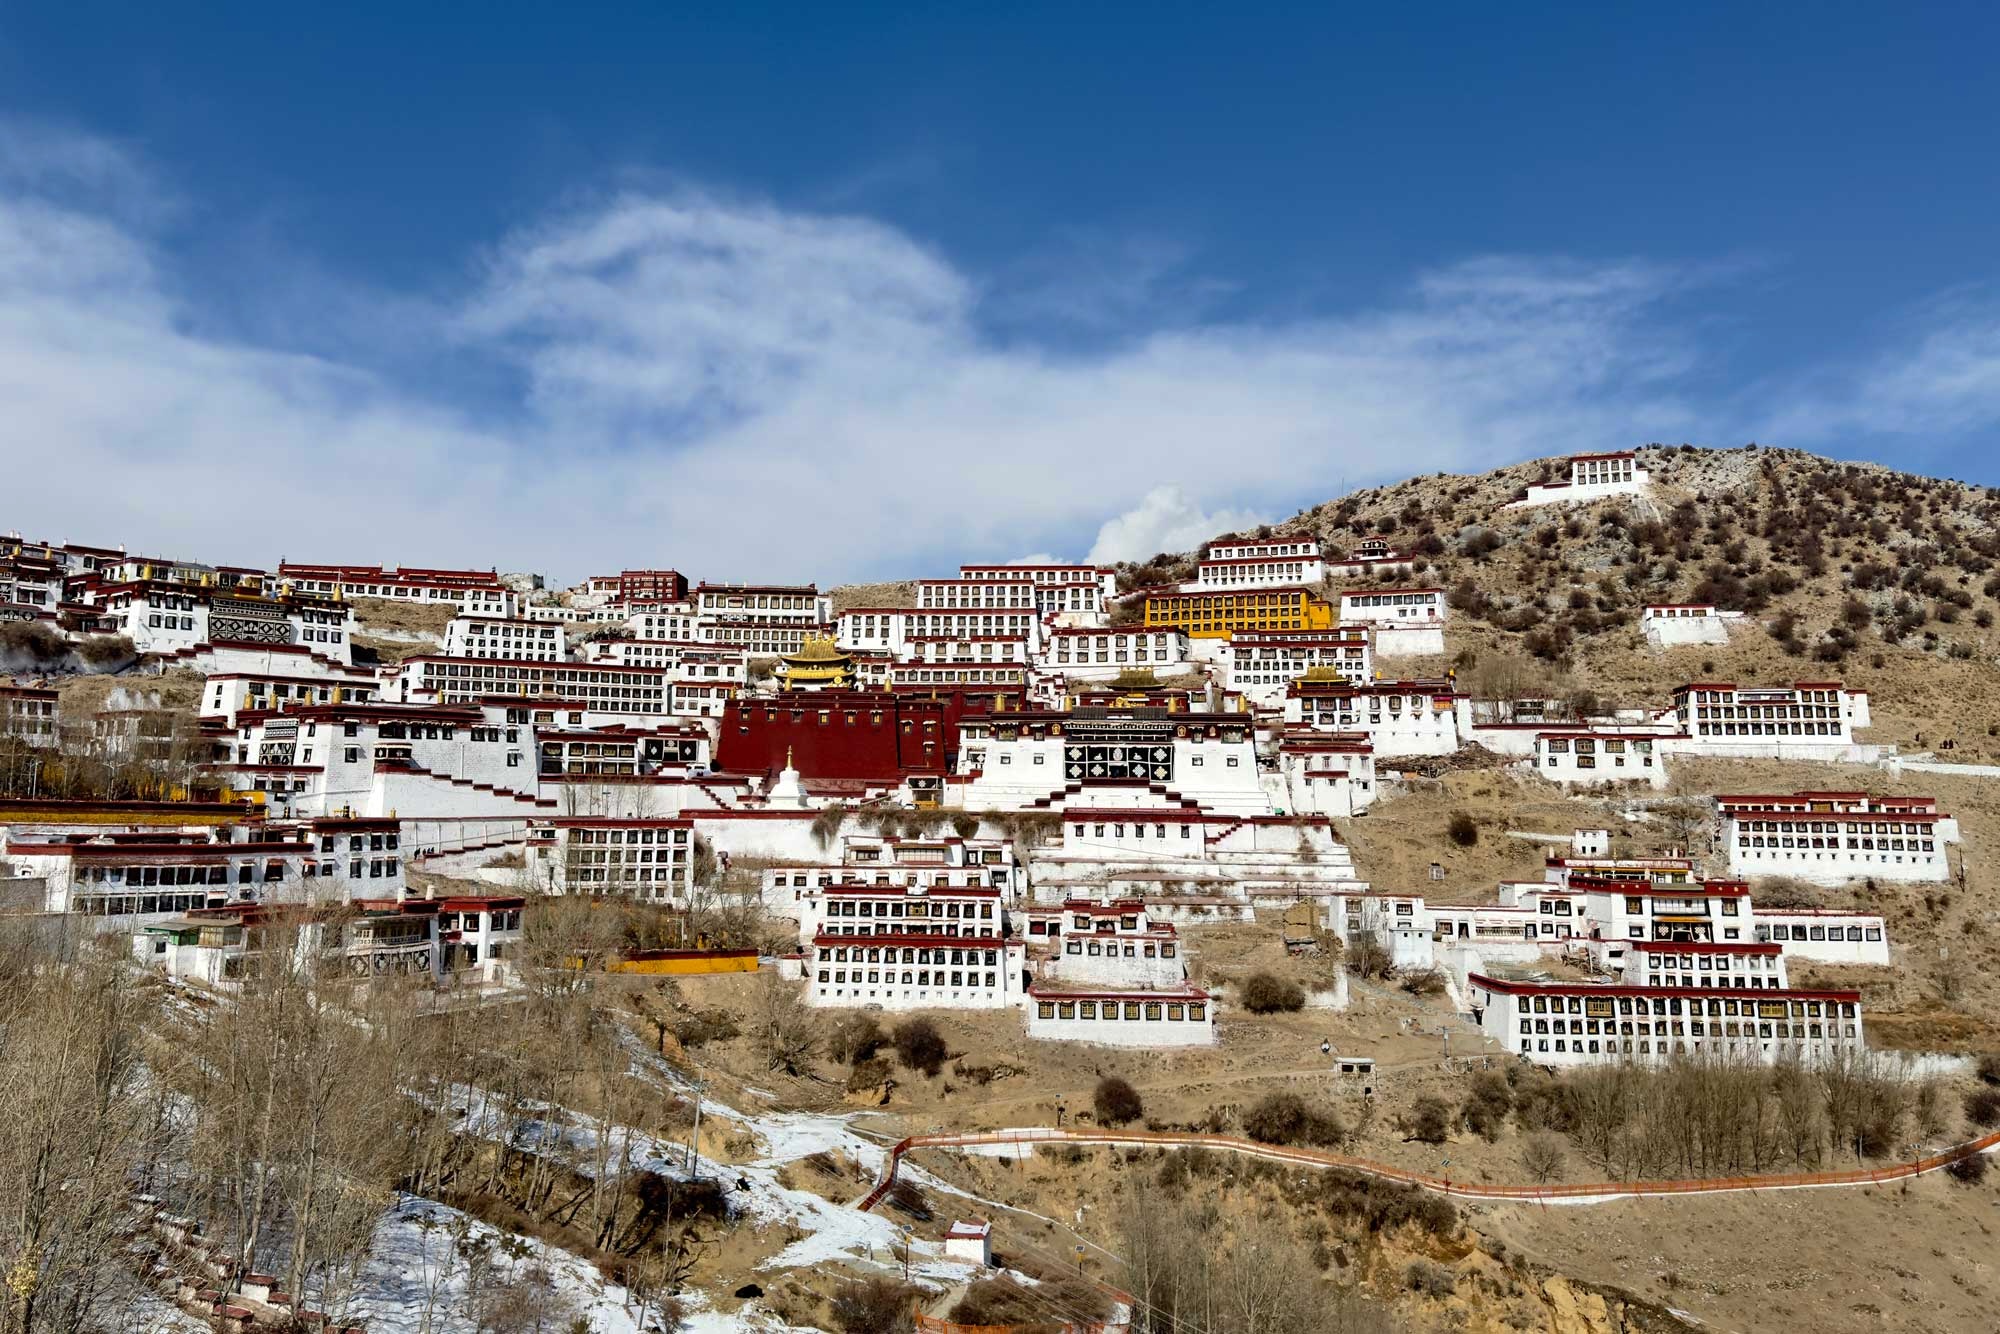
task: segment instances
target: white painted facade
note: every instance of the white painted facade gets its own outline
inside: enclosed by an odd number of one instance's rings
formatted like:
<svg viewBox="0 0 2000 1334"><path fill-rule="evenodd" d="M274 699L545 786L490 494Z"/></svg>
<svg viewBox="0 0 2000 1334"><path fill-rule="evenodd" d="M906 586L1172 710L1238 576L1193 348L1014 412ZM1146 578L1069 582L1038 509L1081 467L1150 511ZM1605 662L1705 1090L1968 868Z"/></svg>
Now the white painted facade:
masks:
<svg viewBox="0 0 2000 1334"><path fill-rule="evenodd" d="M1887 966L1891 961L1885 921L1879 914L1845 912L1834 910L1759 908L1752 913L1756 939L1782 945L1785 955L1829 963Z"/></svg>
<svg viewBox="0 0 2000 1334"><path fill-rule="evenodd" d="M530 823L524 856L527 884L540 893L621 897L685 908L693 897L695 837L691 818L604 817L541 818Z"/></svg>
<svg viewBox="0 0 2000 1334"><path fill-rule="evenodd" d="M1101 598L1107 601L1116 595L1116 574L1114 568L1081 564L1045 564L981 564L961 565L959 572L961 578L985 580L1016 580L1030 583L1040 587L1050 587L1082 583L1097 585Z"/></svg>
<svg viewBox="0 0 2000 1334"><path fill-rule="evenodd" d="M1869 696L1866 691L1848 690L1838 682L1800 682L1784 687L1744 687L1731 683L1692 683L1675 689L1673 711L1686 738L1677 745L1693 754L1735 757L1846 759L1855 748L1854 731L1870 726Z"/></svg>
<svg viewBox="0 0 2000 1334"><path fill-rule="evenodd" d="M1636 455L1630 452L1579 455L1569 458L1568 481L1532 485L1526 488L1525 498L1512 502L1508 508L1521 508L1554 503L1583 503L1617 496L1642 494L1650 484L1650 473L1638 464Z"/></svg>
<svg viewBox="0 0 2000 1334"><path fill-rule="evenodd" d="M903 658L909 641L930 639L969 640L1004 638L1025 640L1031 654L1040 652L1044 629L1041 614L1031 608L1007 610L974 609L930 610L900 608L855 608L841 613L835 623L835 639L843 649L884 652Z"/></svg>
<svg viewBox="0 0 2000 1334"><path fill-rule="evenodd" d="M1901 882L1943 882L1952 876L1945 848L1959 837L1957 821L1938 812L1932 798L1871 798L1864 794L1803 793L1790 797L1717 797L1721 839L1734 876L1789 876L1817 883L1839 883L1864 878Z"/></svg>
<svg viewBox="0 0 2000 1334"><path fill-rule="evenodd" d="M1865 1050L1859 992L1789 990L1753 992L1734 989L1669 986L1604 986L1513 982L1475 974L1467 980L1473 1014L1483 1031L1510 1052L1544 1065L1564 1067L1628 1059L1648 1061L1704 1052L1733 1059L1772 1063L1789 1058L1809 1064Z"/></svg>
<svg viewBox="0 0 2000 1334"><path fill-rule="evenodd" d="M341 665L352 663L351 639L355 626L352 608L333 599L276 599L222 592L204 587L148 581L106 588L99 596L105 615L142 655L170 655L214 643L301 648Z"/></svg>
<svg viewBox="0 0 2000 1334"><path fill-rule="evenodd" d="M1189 661L1189 639L1185 631L1175 628L1118 627L1057 629L1050 632L1040 661L1047 668L1073 679L1114 679L1122 673L1146 667L1161 675L1170 675L1186 668Z"/></svg>
<svg viewBox="0 0 2000 1334"><path fill-rule="evenodd" d="M1323 733L1286 735L1279 748L1279 775L1283 784L1285 812L1297 814L1314 814L1337 818L1351 818L1369 809L1378 794L1373 746L1362 736L1347 737Z"/></svg>
<svg viewBox="0 0 2000 1334"><path fill-rule="evenodd" d="M1222 643L1216 661L1222 672L1225 688L1240 692L1261 708L1279 707L1290 684L1310 673L1329 674L1351 682L1365 682L1373 676L1373 653L1368 631L1358 628L1345 628L1331 631L1276 631L1238 630Z"/></svg>
<svg viewBox="0 0 2000 1334"><path fill-rule="evenodd" d="M1569 729L1535 733L1534 768L1541 777L1564 786L1599 786L1618 783L1640 783L1656 789L1667 786L1666 756L1662 743L1670 739L1653 734L1615 731Z"/></svg>
<svg viewBox="0 0 2000 1334"><path fill-rule="evenodd" d="M1343 625L1358 624L1380 627L1440 627L1449 619L1449 608L1444 590L1433 588L1410 589L1354 589L1340 594L1339 619Z"/></svg>
<svg viewBox="0 0 2000 1334"><path fill-rule="evenodd" d="M1194 591L1223 591L1246 588L1295 587L1320 583L1327 575L1319 544L1312 540L1286 539L1214 545L1197 565L1197 578L1189 588Z"/></svg>
<svg viewBox="0 0 2000 1334"><path fill-rule="evenodd" d="M961 804L970 809L1061 809L1068 805L1157 807L1191 803L1200 810L1243 815L1267 815L1271 805L1261 783L1252 722L1248 716L1082 708L1063 713L969 714L960 724L957 774L963 780Z"/></svg>
<svg viewBox="0 0 2000 1334"><path fill-rule="evenodd" d="M1020 1005L1025 981L1025 944L1005 936L1006 920L998 889L837 886L818 892L825 916L800 923L807 945L807 998L814 1006L904 1009L991 1009Z"/></svg>
<svg viewBox="0 0 2000 1334"><path fill-rule="evenodd" d="M521 619L460 614L448 623L443 652L445 657L554 661L564 660L568 656L564 629L558 625Z"/></svg>
<svg viewBox="0 0 2000 1334"><path fill-rule="evenodd" d="M1027 1036L1040 1040L1075 1041L1122 1047L1210 1046L1216 1042L1215 1005L1208 993L1191 985L1175 991L1125 992L1036 983L1027 990Z"/></svg>
<svg viewBox="0 0 2000 1334"><path fill-rule="evenodd" d="M917 608L925 610L1036 610L1038 606L1035 585L1026 581L962 578L921 580L916 582Z"/></svg>
<svg viewBox="0 0 2000 1334"><path fill-rule="evenodd" d="M1286 726L1365 735L1378 759L1406 756L1451 754L1461 748L1468 725L1467 700L1449 681L1382 681L1359 683L1298 681L1288 688L1285 706Z"/></svg>
<svg viewBox="0 0 2000 1334"><path fill-rule="evenodd" d="M420 655L408 658L385 679L392 684L397 702L475 703L488 698L540 696L582 705L599 714L663 717L670 709L671 673L651 667L624 667L603 663L550 662L514 659L483 659Z"/></svg>
<svg viewBox="0 0 2000 1334"><path fill-rule="evenodd" d="M668 641L691 642L699 641L699 616L695 603L689 601L662 604L635 611L627 616L624 623L625 632L635 639L647 641Z"/></svg>
<svg viewBox="0 0 2000 1334"><path fill-rule="evenodd" d="M1696 645L1722 645L1728 642L1730 629L1742 622L1742 612L1723 612L1711 604L1648 604L1642 608L1640 625L1647 642L1656 648Z"/></svg>

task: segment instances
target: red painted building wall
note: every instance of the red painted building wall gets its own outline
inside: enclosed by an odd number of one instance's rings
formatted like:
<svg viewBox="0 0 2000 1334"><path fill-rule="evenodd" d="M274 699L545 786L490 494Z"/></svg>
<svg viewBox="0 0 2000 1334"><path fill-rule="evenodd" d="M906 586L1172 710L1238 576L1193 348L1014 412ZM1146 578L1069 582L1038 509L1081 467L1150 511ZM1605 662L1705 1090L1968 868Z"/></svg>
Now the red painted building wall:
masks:
<svg viewBox="0 0 2000 1334"><path fill-rule="evenodd" d="M921 691L798 691L767 698L732 699L725 704L716 751L716 770L736 774L774 774L785 765L787 752L804 780L859 779L894 782L910 775L944 775L956 761L959 721L965 714L990 712L996 696L1004 697L1010 711L1022 707L1019 690L963 690L925 688Z"/></svg>
<svg viewBox="0 0 2000 1334"><path fill-rule="evenodd" d="M625 602L656 602L683 601L687 598L688 585L685 577L674 570L624 570L619 575L619 600Z"/></svg>

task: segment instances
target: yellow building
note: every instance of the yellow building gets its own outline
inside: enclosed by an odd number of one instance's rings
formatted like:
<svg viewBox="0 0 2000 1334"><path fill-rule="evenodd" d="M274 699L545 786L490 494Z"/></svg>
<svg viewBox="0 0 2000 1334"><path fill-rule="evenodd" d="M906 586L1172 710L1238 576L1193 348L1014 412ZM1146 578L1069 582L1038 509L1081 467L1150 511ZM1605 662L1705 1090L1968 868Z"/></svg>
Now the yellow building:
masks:
<svg viewBox="0 0 2000 1334"><path fill-rule="evenodd" d="M798 652L782 655L781 686L788 690L852 689L854 685L856 672L852 656L838 648L833 638L810 635L805 635Z"/></svg>
<svg viewBox="0 0 2000 1334"><path fill-rule="evenodd" d="M1336 623L1335 605L1302 588L1222 592L1159 593L1147 595L1144 605L1144 624L1149 628L1179 627L1193 638L1221 638L1243 630L1330 630Z"/></svg>

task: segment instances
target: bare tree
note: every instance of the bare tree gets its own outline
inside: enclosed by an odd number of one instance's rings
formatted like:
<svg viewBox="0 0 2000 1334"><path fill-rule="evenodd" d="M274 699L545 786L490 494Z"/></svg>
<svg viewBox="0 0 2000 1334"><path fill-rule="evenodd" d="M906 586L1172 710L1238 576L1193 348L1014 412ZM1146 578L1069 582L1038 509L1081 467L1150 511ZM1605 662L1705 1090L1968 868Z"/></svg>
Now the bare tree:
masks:
<svg viewBox="0 0 2000 1334"><path fill-rule="evenodd" d="M808 1073L825 1048L825 1030L820 1015L805 1003L801 992L771 972L761 976L753 1018L753 1034L768 1063L768 1068L796 1076Z"/></svg>
<svg viewBox="0 0 2000 1334"><path fill-rule="evenodd" d="M1563 1137L1549 1132L1536 1132L1526 1137L1522 1150L1523 1167L1537 1183L1545 1184L1563 1176L1566 1166Z"/></svg>

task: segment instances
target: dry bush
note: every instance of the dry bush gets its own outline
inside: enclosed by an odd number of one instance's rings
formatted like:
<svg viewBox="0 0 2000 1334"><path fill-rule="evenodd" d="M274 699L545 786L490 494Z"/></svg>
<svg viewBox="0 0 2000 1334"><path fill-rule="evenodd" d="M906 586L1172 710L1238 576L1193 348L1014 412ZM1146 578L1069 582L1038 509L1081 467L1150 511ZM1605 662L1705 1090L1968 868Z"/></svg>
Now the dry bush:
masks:
<svg viewBox="0 0 2000 1334"><path fill-rule="evenodd" d="M1386 978L1394 969L1393 959L1387 948L1372 934L1367 934L1351 944L1346 953L1346 963L1351 972L1365 979Z"/></svg>
<svg viewBox="0 0 2000 1334"><path fill-rule="evenodd" d="M1100 1287L1065 1274L1046 1280L1031 1289L1005 1277L986 1278L973 1283L953 1309L950 1319L962 1325L1011 1327L1018 1334L1060 1334L1071 1322L1084 1323L1104 1320L1111 1314L1110 1302Z"/></svg>
<svg viewBox="0 0 2000 1334"><path fill-rule="evenodd" d="M1297 1094L1281 1091L1267 1094L1243 1116L1243 1132L1251 1138L1265 1143L1316 1147L1337 1146L1346 1139L1347 1130L1336 1115L1313 1107Z"/></svg>
<svg viewBox="0 0 2000 1334"><path fill-rule="evenodd" d="M1420 1259L1410 1263L1405 1270L1404 1285L1409 1291L1433 1298L1442 1298L1451 1296L1455 1290L1457 1281L1456 1273L1446 1266Z"/></svg>
<svg viewBox="0 0 2000 1334"><path fill-rule="evenodd" d="M1405 1125L1405 1130L1409 1137L1420 1142L1436 1144L1444 1142L1449 1136L1452 1122L1451 1108L1443 1099L1433 1095L1425 1095L1414 1104Z"/></svg>
<svg viewBox="0 0 2000 1334"><path fill-rule="evenodd" d="M851 1070L846 1083L846 1091L851 1092L877 1088L891 1081L892 1069L887 1059L878 1056L857 1062Z"/></svg>
<svg viewBox="0 0 2000 1334"><path fill-rule="evenodd" d="M1305 991L1296 983L1268 972L1258 972L1249 976L1238 987L1238 1002L1251 1013L1262 1014L1299 1011L1305 1003Z"/></svg>
<svg viewBox="0 0 2000 1334"><path fill-rule="evenodd" d="M875 1056L888 1040L874 1015L862 1011L848 1011L834 1018L827 1028L827 1054L834 1062L857 1066Z"/></svg>
<svg viewBox="0 0 2000 1334"><path fill-rule="evenodd" d="M919 1016L904 1020L894 1028L892 1040L899 1062L904 1069L919 1071L928 1077L936 1077L949 1055L948 1045L934 1022L925 1017Z"/></svg>
<svg viewBox="0 0 2000 1334"><path fill-rule="evenodd" d="M1098 1124L1116 1126L1139 1120L1144 1116L1143 1102L1139 1093L1127 1080L1118 1076L1108 1076L1100 1080L1093 1093L1093 1111Z"/></svg>
<svg viewBox="0 0 2000 1334"><path fill-rule="evenodd" d="M1955 1180L1968 1185L1977 1185L1983 1183L1988 1173L1988 1162L1986 1154L1972 1154L1947 1166L1945 1172Z"/></svg>
<svg viewBox="0 0 2000 1334"><path fill-rule="evenodd" d="M1459 811L1452 814L1448 822L1447 833L1452 843L1457 846L1469 848L1477 844L1479 837L1479 826L1475 818L1469 812Z"/></svg>
<svg viewBox="0 0 2000 1334"><path fill-rule="evenodd" d="M1460 1119L1468 1130L1491 1142L1497 1141L1514 1104L1513 1091L1504 1075L1496 1071L1481 1071L1474 1074L1469 1084L1466 1098L1460 1109Z"/></svg>
<svg viewBox="0 0 2000 1334"><path fill-rule="evenodd" d="M821 1015L807 1004L800 990L773 974L765 974L759 990L752 1019L754 1037L767 1062L768 1069L796 1076L810 1073L813 1064L824 1050L825 1038Z"/></svg>
<svg viewBox="0 0 2000 1334"><path fill-rule="evenodd" d="M1414 996L1432 996L1444 994L1447 988L1446 977L1442 971L1434 968L1415 971L1402 976L1399 984L1404 991Z"/></svg>
<svg viewBox="0 0 2000 1334"><path fill-rule="evenodd" d="M2000 1125L2000 1090L1988 1089L1980 1089L1967 1093L1964 1102L1965 1117L1975 1126L1981 1129L1991 1129Z"/></svg>
<svg viewBox="0 0 2000 1334"><path fill-rule="evenodd" d="M843 1334L904 1334L914 1328L914 1304L923 1294L921 1289L886 1278L874 1278L845 1285L831 1302L831 1320Z"/></svg>

